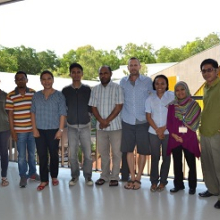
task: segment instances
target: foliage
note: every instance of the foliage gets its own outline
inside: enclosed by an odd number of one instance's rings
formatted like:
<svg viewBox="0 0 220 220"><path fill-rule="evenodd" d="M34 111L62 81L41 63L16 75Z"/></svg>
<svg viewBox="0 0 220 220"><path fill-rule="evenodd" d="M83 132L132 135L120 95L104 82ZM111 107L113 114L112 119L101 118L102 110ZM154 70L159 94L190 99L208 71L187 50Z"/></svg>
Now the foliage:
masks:
<svg viewBox="0 0 220 220"><path fill-rule="evenodd" d="M104 50L95 50L94 46L88 45L80 47L75 50L72 49L60 58L58 58L54 51L47 50L37 53L35 49L23 46L11 48L0 46L0 71L5 72L17 72L18 70L22 70L30 74L36 75L46 69L52 71L56 76L69 77L69 67L71 63L76 62L80 63L84 69L84 79L90 80L93 79L97 80L99 67L103 65L109 65L114 70L118 69L120 65L127 65L129 58L136 57L140 60L142 67L141 74L147 74L147 66L144 64L171 62L179 62L220 43L220 39L218 35L213 32L203 39L197 38L193 41L187 43L179 48L169 48L165 46L161 47L159 50L155 51L151 44L146 43L146 42L141 45L137 45L133 43L128 43L125 47L119 46L116 49L109 52ZM125 74L129 74L126 70Z"/></svg>

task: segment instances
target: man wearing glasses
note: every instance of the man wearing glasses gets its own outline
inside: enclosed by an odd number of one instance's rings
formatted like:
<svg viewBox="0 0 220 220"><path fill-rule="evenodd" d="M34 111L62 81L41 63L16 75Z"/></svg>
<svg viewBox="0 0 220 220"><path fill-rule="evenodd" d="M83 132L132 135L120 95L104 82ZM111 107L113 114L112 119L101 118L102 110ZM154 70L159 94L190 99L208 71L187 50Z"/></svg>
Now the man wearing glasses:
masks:
<svg viewBox="0 0 220 220"><path fill-rule="evenodd" d="M26 73L22 71L18 71L15 75L15 82L17 86L14 90L10 92L7 96L5 109L8 110L9 118L10 129L12 138L17 144L18 156L18 166L20 178L20 187L22 188L26 187L28 177L32 180L40 181L40 177L36 172L36 166L35 155L36 149L35 140L32 132L31 115L30 110L32 102L32 98L35 92L34 90L27 87L26 85L28 81ZM26 157L26 150L28 154ZM27 165L27 164L29 165L29 170Z"/></svg>
<svg viewBox="0 0 220 220"><path fill-rule="evenodd" d="M204 178L205 183L207 187L207 191L198 194L201 197L209 197L213 195L218 195L218 200L214 206L215 208L220 209L220 147L220 80L218 76L218 64L216 60L210 59L206 59L201 63L200 67L202 75L206 82L204 89L204 98L203 96L204 108L202 113L200 130L201 136L201 161Z"/></svg>

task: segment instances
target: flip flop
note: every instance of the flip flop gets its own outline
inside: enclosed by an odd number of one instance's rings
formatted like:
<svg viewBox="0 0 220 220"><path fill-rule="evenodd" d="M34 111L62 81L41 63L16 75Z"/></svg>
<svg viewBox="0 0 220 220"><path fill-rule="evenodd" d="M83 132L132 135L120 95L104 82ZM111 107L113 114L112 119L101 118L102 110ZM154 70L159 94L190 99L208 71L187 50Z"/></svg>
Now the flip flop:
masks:
<svg viewBox="0 0 220 220"><path fill-rule="evenodd" d="M127 182L125 186L124 184L124 188L130 190L128 189L133 189L134 185L134 181L130 180L128 181Z"/></svg>
<svg viewBox="0 0 220 220"><path fill-rule="evenodd" d="M9 182L6 177L5 179L2 178L1 186L5 187L9 185Z"/></svg>
<svg viewBox="0 0 220 220"><path fill-rule="evenodd" d="M102 178L98 179L95 183L97 185L103 185L106 181L103 179Z"/></svg>
<svg viewBox="0 0 220 220"><path fill-rule="evenodd" d="M133 186L133 190L137 190L141 188L141 182L137 180L135 180Z"/></svg>
<svg viewBox="0 0 220 220"><path fill-rule="evenodd" d="M118 180L112 180L109 182L109 186L118 186Z"/></svg>

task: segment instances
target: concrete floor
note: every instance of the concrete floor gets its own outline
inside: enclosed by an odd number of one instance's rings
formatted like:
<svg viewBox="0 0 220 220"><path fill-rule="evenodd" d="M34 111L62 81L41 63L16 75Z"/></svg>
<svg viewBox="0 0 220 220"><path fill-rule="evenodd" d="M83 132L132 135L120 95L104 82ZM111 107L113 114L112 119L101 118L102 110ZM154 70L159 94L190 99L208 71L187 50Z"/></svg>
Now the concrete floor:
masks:
<svg viewBox="0 0 220 220"><path fill-rule="evenodd" d="M60 168L59 173L59 178L60 184L55 187L51 184L39 193L36 189L39 183L28 180L28 186L25 188L19 188L19 179L17 167L17 163L10 162L8 172L8 179L11 184L7 187L0 187L0 220L37 220L41 219L48 220L84 220L88 219L95 220L135 220L143 219L154 220L181 220L185 219L194 220L218 220L220 215L220 210L216 210L213 206L217 200L217 197L203 198L199 198L198 193L206 190L204 183L198 183L197 192L195 195L189 195L188 192L187 180L185 185L186 189L172 195L169 191L173 186L172 180L170 180L166 188L163 192L157 192L153 193L149 190L151 185L148 177L142 177L142 188L139 190L127 190L122 186L126 183L120 182L119 187L109 187L107 183L102 186L95 186L90 187L86 185L83 177L81 176L79 182L74 187L69 187L68 182L70 178L70 170L66 168ZM99 179L99 173L93 173L93 181Z"/></svg>

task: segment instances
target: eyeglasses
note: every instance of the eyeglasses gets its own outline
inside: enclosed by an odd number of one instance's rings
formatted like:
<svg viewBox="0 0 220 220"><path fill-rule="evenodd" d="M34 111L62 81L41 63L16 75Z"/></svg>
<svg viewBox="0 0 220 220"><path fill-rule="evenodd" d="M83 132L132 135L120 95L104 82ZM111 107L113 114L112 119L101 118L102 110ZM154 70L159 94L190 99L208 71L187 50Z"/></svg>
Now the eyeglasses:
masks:
<svg viewBox="0 0 220 220"><path fill-rule="evenodd" d="M210 73L214 70L216 69L214 68L209 68L207 69L202 69L201 72L202 74L209 73Z"/></svg>

